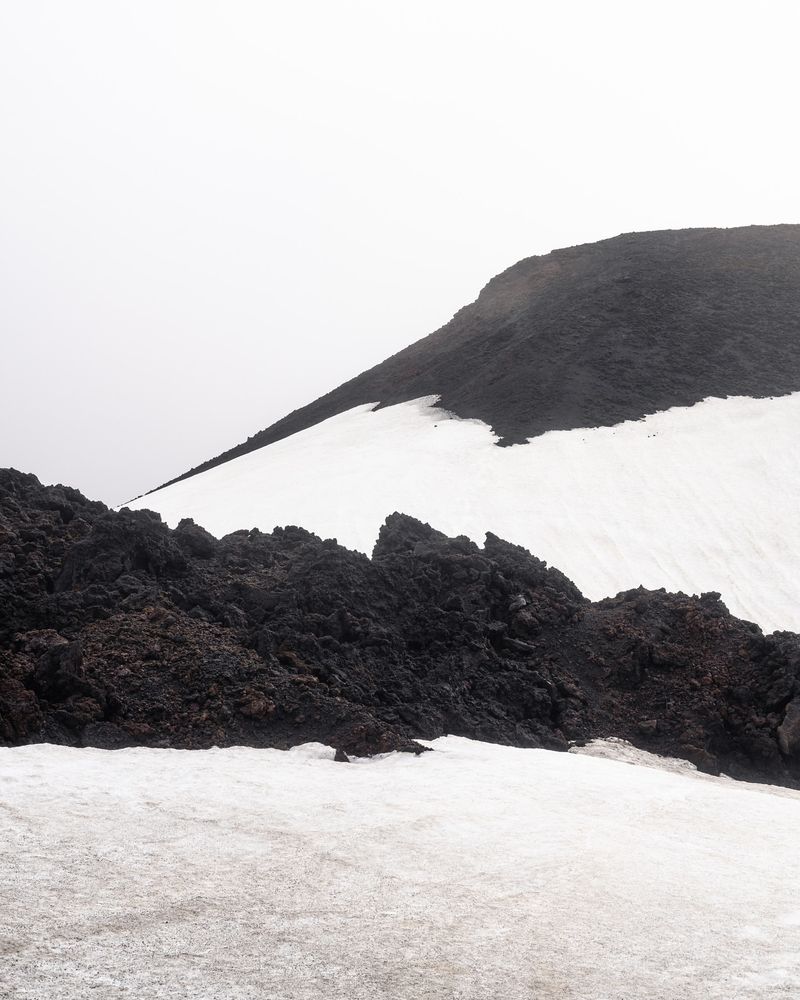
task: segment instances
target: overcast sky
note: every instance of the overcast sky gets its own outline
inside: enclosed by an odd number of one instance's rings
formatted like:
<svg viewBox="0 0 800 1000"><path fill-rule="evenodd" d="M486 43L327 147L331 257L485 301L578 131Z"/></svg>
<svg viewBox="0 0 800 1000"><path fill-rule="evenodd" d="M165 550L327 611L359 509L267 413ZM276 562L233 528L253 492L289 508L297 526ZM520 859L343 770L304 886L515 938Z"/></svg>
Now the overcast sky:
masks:
<svg viewBox="0 0 800 1000"><path fill-rule="evenodd" d="M0 465L11 465L112 503L133 497L238 442L444 323L496 273L525 256L639 229L800 221L798 124L800 4L793 2L526 2L451 0L282 0L185 0L0 0L0 316L2 323Z"/></svg>

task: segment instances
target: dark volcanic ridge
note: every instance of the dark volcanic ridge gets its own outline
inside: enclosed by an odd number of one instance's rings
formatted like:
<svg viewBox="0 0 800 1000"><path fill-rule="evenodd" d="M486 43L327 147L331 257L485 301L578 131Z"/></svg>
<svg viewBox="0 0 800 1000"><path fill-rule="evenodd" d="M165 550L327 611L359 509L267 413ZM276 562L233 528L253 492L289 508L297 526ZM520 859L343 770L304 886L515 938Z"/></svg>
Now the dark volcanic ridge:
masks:
<svg viewBox="0 0 800 1000"><path fill-rule="evenodd" d="M199 748L237 744L281 748L316 739L348 755L421 748L413 741L452 734L519 746L559 749L596 737L618 736L653 752L689 759L703 770L800 787L800 636L784 632L765 637L756 625L733 618L715 593L695 597L640 589L591 604L564 575L522 549L489 534L483 549L464 538L452 539L401 513L388 517L371 559L295 527L235 532L218 541L190 520L171 530L152 512L113 511L67 487L44 487L32 475L0 471L0 742L11 745L45 741L78 746Z"/></svg>
<svg viewBox="0 0 800 1000"><path fill-rule="evenodd" d="M522 260L490 281L475 302L461 309L444 327L229 450L165 484L178 481L285 438L355 406L377 401L387 405L438 394L440 406L462 418L478 418L491 426L505 444L519 443L550 430L608 426L678 406L688 406L708 397L781 395L800 390L800 224L726 229L696 229L630 234Z"/></svg>

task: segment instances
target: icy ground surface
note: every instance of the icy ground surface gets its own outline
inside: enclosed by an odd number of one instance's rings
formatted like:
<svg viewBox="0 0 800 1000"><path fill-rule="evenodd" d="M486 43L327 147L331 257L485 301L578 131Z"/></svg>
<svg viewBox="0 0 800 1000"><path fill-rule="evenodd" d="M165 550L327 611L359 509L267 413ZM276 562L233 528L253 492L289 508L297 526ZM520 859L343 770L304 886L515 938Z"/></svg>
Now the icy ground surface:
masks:
<svg viewBox="0 0 800 1000"><path fill-rule="evenodd" d="M800 484L800 393L772 399L714 399L607 428L551 432L518 446L499 448L489 427L478 420L459 420L432 406L435 396L378 410L363 405L276 443L144 497L129 506L154 508L173 526L187 515L218 536L237 529L296 524L369 555L384 518L395 510L421 519L449 535L465 534L482 544L486 530L521 545L568 575L594 601L637 586L695 593L718 590L734 615L757 622L766 630L800 630L800 520L796 503Z"/></svg>
<svg viewBox="0 0 800 1000"><path fill-rule="evenodd" d="M435 741L436 752L338 764L326 748L312 744L289 752L237 749L204 751L128 750L111 752L39 746L0 750L0 997L17 1000L135 998L139 1000L456 1000L767 1000L800 996L800 853L796 850L800 796L698 775L683 764L677 771L578 754L504 748L450 737ZM598 752L656 764L654 759L614 743L593 747Z"/></svg>

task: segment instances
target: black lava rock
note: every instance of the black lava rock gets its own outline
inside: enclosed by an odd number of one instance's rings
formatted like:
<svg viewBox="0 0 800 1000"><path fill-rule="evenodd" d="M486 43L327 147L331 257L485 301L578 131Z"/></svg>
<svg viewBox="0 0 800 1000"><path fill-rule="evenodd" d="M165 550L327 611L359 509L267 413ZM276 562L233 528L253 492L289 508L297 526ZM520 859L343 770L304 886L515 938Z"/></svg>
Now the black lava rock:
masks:
<svg viewBox="0 0 800 1000"><path fill-rule="evenodd" d="M591 604L566 577L523 549L489 534L483 548L464 538L451 539L413 518L396 513L386 519L371 559L293 526L266 533L242 530L217 540L189 521L172 531L152 512L111 511L64 487L43 487L34 476L4 469L0 473L0 743L52 742L111 748L136 745L196 748L237 744L284 748L313 739L338 748L337 759L392 750L422 751L415 739L432 739L447 733L514 745L558 749L596 737L618 736L655 752L690 759L704 770L800 787L800 637L787 631L765 637L755 625L733 618L715 593L698 597L637 589Z"/></svg>

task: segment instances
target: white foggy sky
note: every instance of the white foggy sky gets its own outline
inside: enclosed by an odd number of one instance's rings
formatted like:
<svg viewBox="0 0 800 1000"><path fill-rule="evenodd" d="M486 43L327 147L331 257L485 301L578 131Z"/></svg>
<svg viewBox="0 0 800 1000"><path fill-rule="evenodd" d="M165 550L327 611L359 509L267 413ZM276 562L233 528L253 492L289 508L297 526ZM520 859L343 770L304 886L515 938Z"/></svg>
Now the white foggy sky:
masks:
<svg viewBox="0 0 800 1000"><path fill-rule="evenodd" d="M0 317L3 349L0 400L0 465L12 465L111 503L131 498L236 443L444 323L496 273L527 255L636 230L800 221L798 143L800 5L793 2L630 3L305 0L285 2L135 0L0 0Z"/></svg>

